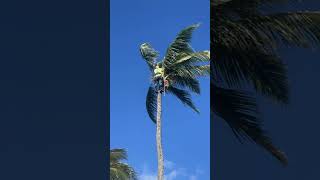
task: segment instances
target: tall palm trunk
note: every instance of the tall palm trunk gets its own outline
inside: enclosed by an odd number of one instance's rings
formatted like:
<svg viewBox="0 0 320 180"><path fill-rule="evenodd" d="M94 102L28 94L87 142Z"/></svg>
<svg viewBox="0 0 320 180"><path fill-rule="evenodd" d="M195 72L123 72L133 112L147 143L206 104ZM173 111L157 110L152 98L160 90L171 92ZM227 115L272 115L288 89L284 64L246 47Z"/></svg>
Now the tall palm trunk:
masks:
<svg viewBox="0 0 320 180"><path fill-rule="evenodd" d="M163 180L164 174L163 152L162 147L162 143L161 136L162 138L161 129L161 111L162 101L161 103L162 98L162 94L159 90L157 93L157 116L156 123L157 121L156 128L156 140L157 146L158 164L158 180Z"/></svg>

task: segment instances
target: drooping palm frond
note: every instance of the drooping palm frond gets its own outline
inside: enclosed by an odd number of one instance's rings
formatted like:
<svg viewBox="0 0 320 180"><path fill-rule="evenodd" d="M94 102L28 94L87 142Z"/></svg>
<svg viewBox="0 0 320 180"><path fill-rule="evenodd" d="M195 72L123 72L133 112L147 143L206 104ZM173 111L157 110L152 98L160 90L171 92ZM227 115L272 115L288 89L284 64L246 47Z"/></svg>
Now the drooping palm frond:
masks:
<svg viewBox="0 0 320 180"><path fill-rule="evenodd" d="M147 64L148 65L150 70L153 70L156 62L157 57L158 59L159 53L153 49L149 43L144 43L140 45L140 52L142 56L145 60Z"/></svg>
<svg viewBox="0 0 320 180"><path fill-rule="evenodd" d="M211 23L210 27L211 35L210 41L211 45L211 50L214 55L211 66L211 95L211 104L216 104L215 107L211 106L211 110L215 109L215 113L222 117L238 135L240 130L240 136L246 135L255 142L266 149L282 162L286 162L282 152L275 147L262 129L257 117L258 113L255 109L255 103L254 98L245 93L229 89L235 87L240 88L248 83L251 84L255 91L272 98L278 102L287 103L289 98L287 74L286 67L277 55L279 46L308 48L320 45L320 12L301 11L291 12L270 13L267 10L275 5L292 3L292 4L300 2L299 0L212 0L211 7ZM217 87L218 83L227 84L227 89Z"/></svg>
<svg viewBox="0 0 320 180"><path fill-rule="evenodd" d="M156 117L157 101L157 93L155 89L153 88L155 87L150 86L148 90L148 91L146 99L146 106L147 112L151 120L155 123L156 123Z"/></svg>
<svg viewBox="0 0 320 180"><path fill-rule="evenodd" d="M200 84L198 80L198 79L187 76L172 76L172 80L173 79L175 80L171 82L171 86L172 85L189 90L197 94L200 94Z"/></svg>
<svg viewBox="0 0 320 180"><path fill-rule="evenodd" d="M191 98L190 94L186 91L175 87L173 86L169 86L168 90L167 91L178 98L183 104L188 106L194 110L194 111L198 113L200 112L196 107L192 101Z"/></svg>
<svg viewBox="0 0 320 180"><path fill-rule="evenodd" d="M264 95L273 99L278 102L284 103L288 103L289 99L289 91L287 73L286 65L280 60L277 56L263 53L256 50L244 51L240 51L237 49L231 49L219 47L219 52L216 56L216 60L212 62L215 69L224 80L229 87L245 87L242 85L251 84L256 91Z"/></svg>
<svg viewBox="0 0 320 180"><path fill-rule="evenodd" d="M128 164L121 162L122 161L127 159L127 152L123 149L114 149L110 150L110 180L137 180L137 176L136 173L133 168L128 165Z"/></svg>
<svg viewBox="0 0 320 180"><path fill-rule="evenodd" d="M283 165L287 165L287 159L284 153L277 148L273 145L271 139L267 136L265 131L262 128L261 122L258 117L258 112L256 103L255 98L250 96L245 92L222 88L217 86L213 83L211 83L211 95L210 93L211 108L212 112L225 120L239 140L248 139L252 140L259 145L265 149L277 158Z"/></svg>

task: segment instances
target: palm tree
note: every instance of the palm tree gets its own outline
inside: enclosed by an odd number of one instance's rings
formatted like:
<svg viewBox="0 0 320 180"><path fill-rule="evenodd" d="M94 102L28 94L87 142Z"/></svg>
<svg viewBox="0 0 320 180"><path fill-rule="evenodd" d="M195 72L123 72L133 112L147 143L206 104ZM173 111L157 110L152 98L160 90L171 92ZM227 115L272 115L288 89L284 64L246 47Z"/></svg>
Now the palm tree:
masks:
<svg viewBox="0 0 320 180"><path fill-rule="evenodd" d="M152 81L147 94L146 101L146 108L151 120L156 124L156 137L158 160L158 180L163 180L164 171L162 143L161 136L161 121L162 95L166 92L171 94L178 98L182 103L188 106L196 112L199 113L191 98L189 91L200 95L200 90L198 76L209 75L209 69L210 71L209 63L210 55L209 51L196 52L191 48L190 43L193 31L199 26L197 25L193 25L184 29L177 35L176 39L172 42L167 50L164 58L158 61L158 52L153 49L149 43L143 43L140 47L140 51L142 56L146 62L151 72L152 78L151 76ZM159 68L162 73L159 79L155 78L158 74ZM162 85L158 86L160 82Z"/></svg>
<svg viewBox="0 0 320 180"><path fill-rule="evenodd" d="M277 53L278 47L297 47L310 48L319 43L320 37L320 12L312 12L306 11L292 12L270 13L261 10L272 7L278 3L286 3L286 0L211 0L211 50L214 55L211 66L211 112L217 115L227 122L236 136L241 140L245 139L249 139L264 148L285 165L287 164L287 159L284 153L274 146L271 140L262 128L261 120L258 117L258 113L256 101L254 96L248 93L248 88L252 88L257 93L270 98L280 104L287 104L289 101L289 92L286 66Z"/></svg>
<svg viewBox="0 0 320 180"><path fill-rule="evenodd" d="M123 149L113 149L111 150L110 151L110 180L136 180L137 178L136 174L134 170L134 169L127 164L120 161L127 160L127 152Z"/></svg>

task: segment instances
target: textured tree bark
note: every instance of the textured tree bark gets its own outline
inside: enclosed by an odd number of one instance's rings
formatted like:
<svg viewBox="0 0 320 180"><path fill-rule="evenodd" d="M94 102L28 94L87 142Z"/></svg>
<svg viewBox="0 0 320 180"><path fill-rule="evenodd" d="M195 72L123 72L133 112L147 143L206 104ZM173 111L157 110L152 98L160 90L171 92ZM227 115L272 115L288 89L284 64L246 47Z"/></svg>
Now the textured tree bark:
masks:
<svg viewBox="0 0 320 180"><path fill-rule="evenodd" d="M158 164L158 180L163 180L164 176L164 163L163 156L162 143L161 136L162 138L161 127L161 115L162 97L162 93L159 91L158 90L157 97L157 117L156 122L157 120L156 129L156 140L157 146Z"/></svg>

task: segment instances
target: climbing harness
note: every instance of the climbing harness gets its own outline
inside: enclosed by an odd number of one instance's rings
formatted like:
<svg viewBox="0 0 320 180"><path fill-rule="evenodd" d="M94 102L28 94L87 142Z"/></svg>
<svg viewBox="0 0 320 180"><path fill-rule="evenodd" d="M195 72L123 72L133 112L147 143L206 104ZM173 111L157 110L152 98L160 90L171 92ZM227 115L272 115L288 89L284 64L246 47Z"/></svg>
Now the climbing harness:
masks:
<svg viewBox="0 0 320 180"><path fill-rule="evenodd" d="M158 66L157 64L154 70L154 75L153 79L155 82L156 86L156 90L161 92L165 92L165 88L167 87L168 82L169 81L164 78L164 68L160 67L158 63Z"/></svg>

